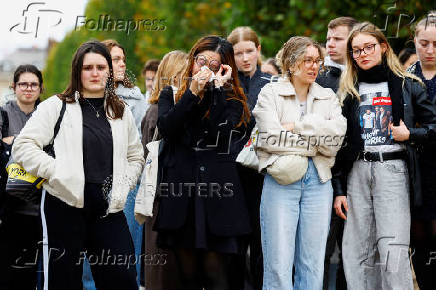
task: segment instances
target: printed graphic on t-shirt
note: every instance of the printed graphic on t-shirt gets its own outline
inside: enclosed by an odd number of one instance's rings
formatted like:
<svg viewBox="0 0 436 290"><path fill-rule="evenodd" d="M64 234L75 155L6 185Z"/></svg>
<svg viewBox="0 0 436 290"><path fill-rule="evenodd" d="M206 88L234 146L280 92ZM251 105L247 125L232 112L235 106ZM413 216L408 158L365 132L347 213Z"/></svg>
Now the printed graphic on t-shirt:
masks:
<svg viewBox="0 0 436 290"><path fill-rule="evenodd" d="M378 92L376 93L368 93L360 95L361 101L359 111L361 130L361 135L365 143L365 146L392 145L394 144L390 127L393 121L392 114L392 102L388 92Z"/></svg>

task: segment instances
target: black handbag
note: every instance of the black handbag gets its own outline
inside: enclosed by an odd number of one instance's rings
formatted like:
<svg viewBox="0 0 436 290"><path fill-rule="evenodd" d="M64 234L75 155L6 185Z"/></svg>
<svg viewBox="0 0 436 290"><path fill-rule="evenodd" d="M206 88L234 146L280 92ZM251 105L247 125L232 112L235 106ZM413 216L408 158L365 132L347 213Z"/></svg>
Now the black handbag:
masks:
<svg viewBox="0 0 436 290"><path fill-rule="evenodd" d="M7 201L8 197L6 194L6 184L8 176L6 170L6 166L9 160L11 151L12 145L6 143L0 138L0 226L5 219L7 215L8 205L7 207L8 202ZM1 129L2 137L8 136L9 132L9 121L7 112L0 107L1 116L3 121Z"/></svg>
<svg viewBox="0 0 436 290"><path fill-rule="evenodd" d="M8 173L8 177L6 185L6 193L12 196L17 197L22 200L30 202L40 199L40 190L45 179L31 175L18 163L14 162L13 158L10 158L6 168ZM53 137L51 141L48 145L44 146L43 150L50 156L55 157L54 149L53 147L54 141L59 131L60 127L66 108L66 103L67 102L63 101L62 107L57 121L54 128L54 133Z"/></svg>

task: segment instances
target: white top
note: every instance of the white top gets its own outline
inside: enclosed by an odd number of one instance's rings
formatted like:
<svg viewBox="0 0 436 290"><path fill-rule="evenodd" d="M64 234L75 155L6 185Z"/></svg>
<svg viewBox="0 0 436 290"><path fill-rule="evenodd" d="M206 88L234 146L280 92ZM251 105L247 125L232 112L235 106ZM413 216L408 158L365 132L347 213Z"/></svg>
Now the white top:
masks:
<svg viewBox="0 0 436 290"><path fill-rule="evenodd" d="M15 161L20 164L31 174L47 179L43 186L51 195L55 196L69 205L78 208L84 208L84 187L85 181L83 161L83 146L82 142L83 136L82 112L79 102L67 103L65 113L57 136L54 141L55 160L41 149L53 139L54 127L60 113L62 102L57 96L52 96L39 105L15 140L12 150L12 155ZM144 164L143 149L131 110L125 106L123 117L115 120L108 117L113 137L113 179L108 212L113 213L123 210L128 192L136 186Z"/></svg>

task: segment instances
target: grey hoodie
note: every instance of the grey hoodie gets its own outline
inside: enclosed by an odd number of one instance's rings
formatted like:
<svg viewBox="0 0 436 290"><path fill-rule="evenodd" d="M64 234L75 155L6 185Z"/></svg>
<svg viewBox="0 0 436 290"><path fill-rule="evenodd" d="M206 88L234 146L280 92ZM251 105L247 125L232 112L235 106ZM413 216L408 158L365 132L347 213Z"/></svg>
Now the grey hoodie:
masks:
<svg viewBox="0 0 436 290"><path fill-rule="evenodd" d="M29 118L31 117L32 113L27 114L21 111L21 110L17 104L16 100L11 100L6 103L2 108L3 110L7 112L8 116L9 122L8 136L2 136L1 129L0 132L0 138L11 136L15 136L16 137L24 126ZM1 114L0 117L0 129L3 125L3 120Z"/></svg>
<svg viewBox="0 0 436 290"><path fill-rule="evenodd" d="M136 86L132 88L127 88L120 84L119 84L115 91L116 94L126 102L132 112L138 131L141 138L141 122L144 116L149 105L146 101L145 96L141 93L140 89Z"/></svg>

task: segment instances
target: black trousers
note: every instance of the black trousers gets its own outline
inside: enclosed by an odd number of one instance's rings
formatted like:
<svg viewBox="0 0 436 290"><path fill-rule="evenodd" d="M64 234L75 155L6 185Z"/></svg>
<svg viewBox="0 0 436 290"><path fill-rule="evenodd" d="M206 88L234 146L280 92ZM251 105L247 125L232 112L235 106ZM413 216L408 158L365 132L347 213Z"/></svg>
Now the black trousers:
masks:
<svg viewBox="0 0 436 290"><path fill-rule="evenodd" d="M43 211L42 220L44 239L43 251L44 255L44 275L48 275L48 289L63 290L83 290L82 281L83 263L86 256L89 261L96 288L100 290L115 289L137 290L136 275L136 260L133 243L123 211L103 216L107 205L101 192L101 185L93 184L85 184L85 204L83 209L72 207L55 197L44 191L43 196Z"/></svg>
<svg viewBox="0 0 436 290"><path fill-rule="evenodd" d="M0 225L0 289L5 290L35 290L37 282L37 272L38 258L42 248L42 234L41 221L39 216L33 216L14 213L9 213L8 218L4 223Z"/></svg>
<svg viewBox="0 0 436 290"><path fill-rule="evenodd" d="M244 287L244 281L241 281L241 289L249 289L258 290L262 289L263 279L263 259L261 243L260 218L260 204L264 178L264 176L256 171L238 164L238 171L241 182L243 188L249 211L252 229L252 233L249 237L249 246L250 248L249 263L248 267L245 267L246 261L246 256L241 256L238 263L235 262L235 275L246 279ZM240 272L236 269L248 269L248 271ZM239 264L239 268L236 264Z"/></svg>
<svg viewBox="0 0 436 290"><path fill-rule="evenodd" d="M436 219L423 219L412 216L411 237L412 261L418 285L420 290L435 289L436 281Z"/></svg>
<svg viewBox="0 0 436 290"><path fill-rule="evenodd" d="M330 228L328 236L327 241L325 256L324 269L324 273L323 290L329 290L329 279L330 259L335 251L336 243L341 251L342 249L342 242L344 227L344 221L340 217L336 215L334 209L332 212ZM338 266L336 274L336 281L335 285L337 290L345 290L347 289L345 276L343 266L342 256L340 253Z"/></svg>

